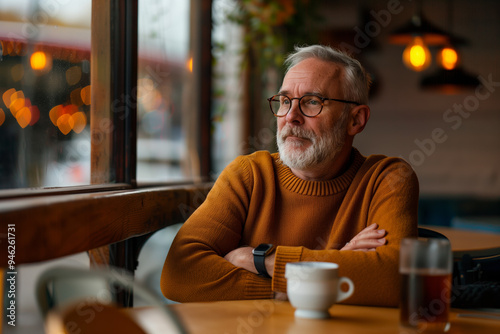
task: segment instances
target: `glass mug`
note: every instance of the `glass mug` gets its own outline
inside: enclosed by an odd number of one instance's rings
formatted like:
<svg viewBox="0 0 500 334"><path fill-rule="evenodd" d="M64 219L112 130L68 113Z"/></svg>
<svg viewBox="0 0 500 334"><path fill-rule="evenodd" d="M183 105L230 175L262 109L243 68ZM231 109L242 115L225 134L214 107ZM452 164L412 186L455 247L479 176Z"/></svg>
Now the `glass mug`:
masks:
<svg viewBox="0 0 500 334"><path fill-rule="evenodd" d="M451 246L447 239L402 239L400 250L400 263L399 270L401 278L400 323L402 327L420 332L446 332L449 328L449 316L452 269L453 264Z"/></svg>

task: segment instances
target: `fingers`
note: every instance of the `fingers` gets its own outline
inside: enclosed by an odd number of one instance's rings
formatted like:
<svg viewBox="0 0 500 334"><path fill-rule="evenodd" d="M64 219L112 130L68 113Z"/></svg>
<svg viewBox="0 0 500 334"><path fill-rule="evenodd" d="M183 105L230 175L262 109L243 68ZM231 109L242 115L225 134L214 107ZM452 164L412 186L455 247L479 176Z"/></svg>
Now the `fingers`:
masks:
<svg viewBox="0 0 500 334"><path fill-rule="evenodd" d="M387 233L385 229L378 229L378 224L374 223L365 228L360 232L349 242L340 250L352 250L373 251L378 247L386 244L387 240L384 238Z"/></svg>
<svg viewBox="0 0 500 334"><path fill-rule="evenodd" d="M359 239L356 240L354 239L347 244L341 249L343 250L375 250L376 248L386 244L387 240L383 237L382 238L378 237L377 238L373 238Z"/></svg>
<svg viewBox="0 0 500 334"><path fill-rule="evenodd" d="M360 233L364 232L365 231L376 230L378 228L378 224L376 223L372 223L372 224L363 229Z"/></svg>

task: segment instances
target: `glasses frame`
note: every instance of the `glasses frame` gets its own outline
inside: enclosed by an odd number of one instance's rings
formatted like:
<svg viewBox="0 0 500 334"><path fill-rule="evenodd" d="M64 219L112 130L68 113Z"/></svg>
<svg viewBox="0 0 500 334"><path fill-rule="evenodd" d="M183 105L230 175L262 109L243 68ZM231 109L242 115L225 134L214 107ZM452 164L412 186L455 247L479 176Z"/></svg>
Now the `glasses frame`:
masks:
<svg viewBox="0 0 500 334"><path fill-rule="evenodd" d="M357 106L361 105L360 103L353 101L345 100L341 99L329 98L324 97L314 94L307 94L300 97L291 98L284 94L277 94L267 99L269 103L270 109L274 116L279 117L284 117L288 114L291 109L293 100L298 100L299 104L299 109L301 113L303 116L311 118L316 117L322 112L324 105L324 101L329 100L331 100L344 103L354 104ZM307 115L303 112L301 107L301 103L300 103L303 98L308 96L314 96L320 99L321 101L321 108L319 112L315 115L313 116ZM280 96L284 97L290 100L290 103L288 111L285 114L281 115L277 115L274 111L272 107L272 102L275 97L279 97Z"/></svg>

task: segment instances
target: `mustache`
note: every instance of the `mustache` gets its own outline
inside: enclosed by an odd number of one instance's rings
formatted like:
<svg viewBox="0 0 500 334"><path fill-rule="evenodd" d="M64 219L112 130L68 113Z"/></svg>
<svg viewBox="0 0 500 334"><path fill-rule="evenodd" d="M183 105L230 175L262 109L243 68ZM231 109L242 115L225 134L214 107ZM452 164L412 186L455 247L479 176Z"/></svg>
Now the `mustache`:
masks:
<svg viewBox="0 0 500 334"><path fill-rule="evenodd" d="M283 142L288 136L293 136L306 139L313 140L317 137L314 133L314 132L297 127L293 127L286 125L281 129L279 133L279 137Z"/></svg>

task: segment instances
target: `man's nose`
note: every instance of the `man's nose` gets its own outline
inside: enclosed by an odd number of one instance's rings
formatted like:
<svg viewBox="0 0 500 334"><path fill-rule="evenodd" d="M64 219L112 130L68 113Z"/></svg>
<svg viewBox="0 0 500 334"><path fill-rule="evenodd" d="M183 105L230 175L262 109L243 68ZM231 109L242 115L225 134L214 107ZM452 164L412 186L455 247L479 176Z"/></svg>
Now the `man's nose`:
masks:
<svg viewBox="0 0 500 334"><path fill-rule="evenodd" d="M299 101L298 99L294 99L292 100L291 101L291 106L286 116L286 120L288 123L301 124L304 122L304 117L301 112L299 106Z"/></svg>

